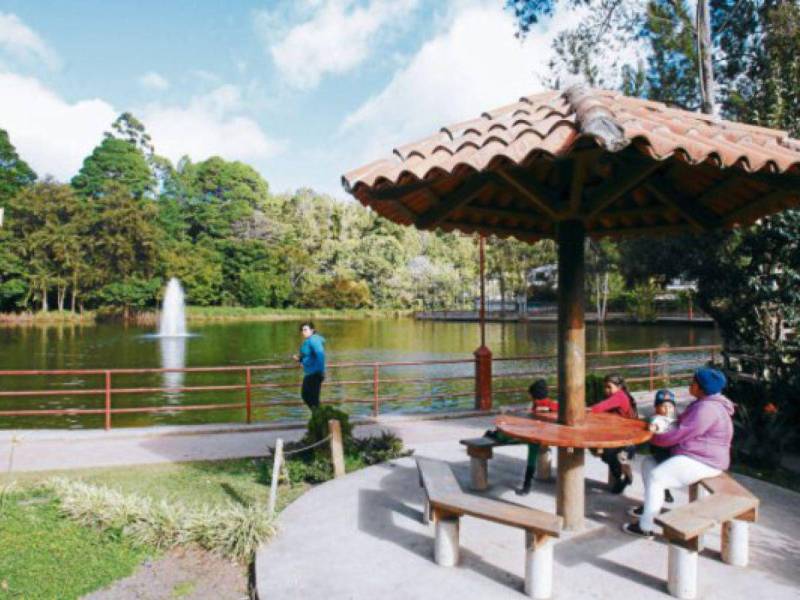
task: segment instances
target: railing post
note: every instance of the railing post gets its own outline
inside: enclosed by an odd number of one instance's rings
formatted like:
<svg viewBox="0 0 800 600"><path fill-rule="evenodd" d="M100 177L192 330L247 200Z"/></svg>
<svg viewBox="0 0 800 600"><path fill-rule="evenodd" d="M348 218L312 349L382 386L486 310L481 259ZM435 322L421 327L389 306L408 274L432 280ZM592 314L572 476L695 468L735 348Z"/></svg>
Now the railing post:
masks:
<svg viewBox="0 0 800 600"><path fill-rule="evenodd" d="M246 420L247 424L250 424L252 419L251 388L251 368L248 367L246 370Z"/></svg>
<svg viewBox="0 0 800 600"><path fill-rule="evenodd" d="M107 370L105 372L105 430L108 431L111 429L111 371Z"/></svg>
<svg viewBox="0 0 800 600"><path fill-rule="evenodd" d="M654 367L655 369L654 360L654 354L652 350L650 350L649 355L649 380L650 392L654 391Z"/></svg>
<svg viewBox="0 0 800 600"><path fill-rule="evenodd" d="M377 418L379 414L380 403L379 396L379 368L381 367L377 363L373 365L373 417Z"/></svg>
<svg viewBox="0 0 800 600"><path fill-rule="evenodd" d="M475 359L475 410L491 410L492 406L492 353L486 346L482 346L474 352Z"/></svg>

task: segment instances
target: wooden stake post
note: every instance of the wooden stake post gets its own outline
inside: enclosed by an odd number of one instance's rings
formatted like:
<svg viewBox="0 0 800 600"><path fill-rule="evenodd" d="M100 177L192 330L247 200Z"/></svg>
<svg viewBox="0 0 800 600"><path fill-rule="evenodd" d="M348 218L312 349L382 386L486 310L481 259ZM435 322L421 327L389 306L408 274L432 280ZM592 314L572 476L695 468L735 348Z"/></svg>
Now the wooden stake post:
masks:
<svg viewBox="0 0 800 600"><path fill-rule="evenodd" d="M345 475L345 469L343 451L343 443L340 422L334 418L328 421L329 426L331 455L334 471L334 477L338 478Z"/></svg>
<svg viewBox="0 0 800 600"><path fill-rule="evenodd" d="M584 260L585 226L581 221L563 221L558 226L558 302L559 306L558 341L559 422L568 425L580 425L585 419L585 332L584 307ZM584 484L584 450L580 448L558 448L557 513L563 517L565 530L579 530L583 528L585 499Z"/></svg>
<svg viewBox="0 0 800 600"><path fill-rule="evenodd" d="M280 437L276 443L269 498L268 507L268 514L270 518L274 517L276 503L278 483L284 457L283 454L283 441Z"/></svg>

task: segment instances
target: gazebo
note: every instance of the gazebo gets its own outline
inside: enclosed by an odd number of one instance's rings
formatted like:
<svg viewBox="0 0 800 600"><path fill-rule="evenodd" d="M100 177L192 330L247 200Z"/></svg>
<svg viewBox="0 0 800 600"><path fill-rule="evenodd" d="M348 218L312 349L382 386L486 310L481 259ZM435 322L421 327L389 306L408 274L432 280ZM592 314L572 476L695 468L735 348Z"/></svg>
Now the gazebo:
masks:
<svg viewBox="0 0 800 600"><path fill-rule="evenodd" d="M379 214L395 222L420 228L510 237L529 242L551 237L558 241L558 351L559 423L578 426L585 417L584 249L586 237L662 236L748 225L763 216L800 204L800 141L789 138L786 132L731 122L608 91L575 86L565 91L546 91L487 112L477 118L441 128L437 134L394 149L393 155L347 173L342 179L345 190ZM584 451L579 449L559 449L557 507L567 529L581 529L584 516Z"/></svg>

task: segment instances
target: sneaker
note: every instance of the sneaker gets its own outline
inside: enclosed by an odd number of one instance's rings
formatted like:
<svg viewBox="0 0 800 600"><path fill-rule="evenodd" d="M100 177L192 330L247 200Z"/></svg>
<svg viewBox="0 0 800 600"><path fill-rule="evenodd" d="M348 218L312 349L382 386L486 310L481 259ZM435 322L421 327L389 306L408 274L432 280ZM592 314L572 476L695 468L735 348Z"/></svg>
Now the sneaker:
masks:
<svg viewBox="0 0 800 600"><path fill-rule="evenodd" d="M664 501L667 503L672 503L674 502L674 498L671 493L669 489L665 489L664 496Z"/></svg>
<svg viewBox="0 0 800 600"><path fill-rule="evenodd" d="M616 494L620 494L624 491L626 487L632 483L631 478L625 475L621 476L613 485L611 489L611 493Z"/></svg>
<svg viewBox="0 0 800 600"><path fill-rule="evenodd" d="M646 531L642 530L637 521L633 523L627 523L622 525L622 530L626 533L633 536L641 537L652 540L654 537L653 531Z"/></svg>
<svg viewBox="0 0 800 600"><path fill-rule="evenodd" d="M627 512L628 515L634 517L639 518L642 516L644 507L640 505L636 507L630 508ZM669 509L662 508L659 514L663 514L669 512Z"/></svg>

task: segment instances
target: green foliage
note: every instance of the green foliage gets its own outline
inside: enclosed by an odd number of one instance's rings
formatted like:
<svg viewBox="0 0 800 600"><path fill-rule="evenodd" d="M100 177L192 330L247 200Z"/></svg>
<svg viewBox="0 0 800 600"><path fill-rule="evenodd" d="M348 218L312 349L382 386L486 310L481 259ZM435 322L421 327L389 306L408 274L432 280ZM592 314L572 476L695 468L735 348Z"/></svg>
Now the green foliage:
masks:
<svg viewBox="0 0 800 600"><path fill-rule="evenodd" d="M626 295L626 303L628 310L638 322L654 322L657 316L656 297L659 290L658 286L651 282L639 285L630 290Z"/></svg>
<svg viewBox="0 0 800 600"><path fill-rule="evenodd" d="M591 406L603 400L605 395L604 386L604 376L599 374L591 373L587 373L585 379L585 397L587 406Z"/></svg>
<svg viewBox="0 0 800 600"><path fill-rule="evenodd" d="M120 537L117 531L98 531L61 518L59 514L59 506L52 494L43 491L14 493L8 499L6 509L0 519L0 598L25 598L47 600L72 600L104 587L118 579L129 575L153 551L137 547Z"/></svg>
<svg viewBox="0 0 800 600"><path fill-rule="evenodd" d="M36 179L36 174L25 161L20 158L10 140L6 130L0 129L0 207L6 206L9 199L13 197L23 187L33 184Z"/></svg>
<svg viewBox="0 0 800 600"><path fill-rule="evenodd" d="M352 427L350 424L348 414L330 405L323 404L313 410L308 422L306 434L302 441L302 445L306 445L315 443L325 438L329 435L329 430L328 421L334 419L340 422L342 436L344 444L348 445L352 438Z"/></svg>
<svg viewBox="0 0 800 600"><path fill-rule="evenodd" d="M363 308L371 306L372 302L370 291L366 283L362 281L355 281L342 277L337 277L332 280L324 283L309 293L305 303L312 308L329 307L338 309L353 308Z"/></svg>
<svg viewBox="0 0 800 600"><path fill-rule="evenodd" d="M382 431L379 435L362 438L354 438L352 445L351 455L358 458L365 466L377 464L403 456L410 454L410 451L404 451L402 439L393 433L388 431Z"/></svg>
<svg viewBox="0 0 800 600"><path fill-rule="evenodd" d="M85 161L79 172L72 180L72 186L82 195L96 198L103 196L109 183L113 182L123 187L135 197L139 198L152 191L155 181L145 157L141 150L129 141L107 136Z"/></svg>

